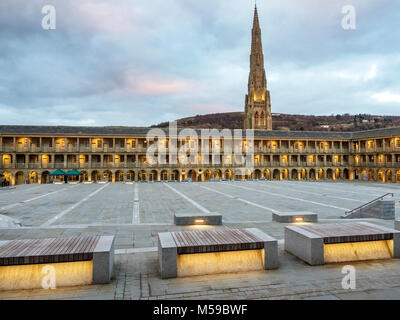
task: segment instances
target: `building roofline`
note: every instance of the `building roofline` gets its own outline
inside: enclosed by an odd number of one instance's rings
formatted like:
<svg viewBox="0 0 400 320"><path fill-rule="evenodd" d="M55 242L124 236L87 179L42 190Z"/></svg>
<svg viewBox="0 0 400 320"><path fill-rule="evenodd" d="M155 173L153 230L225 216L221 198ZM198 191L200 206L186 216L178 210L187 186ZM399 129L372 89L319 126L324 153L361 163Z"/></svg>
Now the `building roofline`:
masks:
<svg viewBox="0 0 400 320"><path fill-rule="evenodd" d="M160 129L168 134L168 128L133 127L123 126L84 127L80 126L38 126L16 125L0 125L0 135L51 135L86 135L118 136L141 135L147 135L148 131L152 129ZM400 127L391 127L393 128L374 129L370 130L350 132L328 131L295 131L273 130L254 130L254 137L287 138L303 138L322 139L326 138L347 139L367 138L391 135L400 135ZM194 129L199 136L202 130L213 130L205 128L203 129ZM178 128L178 132L181 130L190 128ZM245 130L241 129L236 130L242 130L244 136Z"/></svg>

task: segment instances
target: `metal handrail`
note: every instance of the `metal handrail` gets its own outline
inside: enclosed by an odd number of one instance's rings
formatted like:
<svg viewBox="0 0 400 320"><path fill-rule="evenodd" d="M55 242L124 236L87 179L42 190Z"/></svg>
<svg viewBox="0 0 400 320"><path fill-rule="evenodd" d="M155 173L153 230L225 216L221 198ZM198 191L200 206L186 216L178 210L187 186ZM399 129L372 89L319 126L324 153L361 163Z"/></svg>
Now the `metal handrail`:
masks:
<svg viewBox="0 0 400 320"><path fill-rule="evenodd" d="M355 211L356 211L377 201L381 200L385 197L389 195L392 195L390 196L394 197L394 193L388 193L375 199L371 201L356 208L346 212L345 214L348 215L354 212Z"/></svg>

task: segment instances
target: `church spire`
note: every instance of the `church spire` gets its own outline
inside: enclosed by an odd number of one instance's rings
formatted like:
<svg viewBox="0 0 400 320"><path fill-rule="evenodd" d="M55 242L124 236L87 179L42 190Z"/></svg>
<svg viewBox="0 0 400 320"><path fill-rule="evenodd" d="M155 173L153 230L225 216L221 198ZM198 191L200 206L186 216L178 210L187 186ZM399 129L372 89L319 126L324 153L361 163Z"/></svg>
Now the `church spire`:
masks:
<svg viewBox="0 0 400 320"><path fill-rule="evenodd" d="M257 7L255 6L254 12L250 60L250 69L248 85L248 95L246 95L245 112L245 129L263 129L272 130L272 119L270 101L270 94L267 88L267 84L266 75L264 67L264 60L262 44L261 31Z"/></svg>
<svg viewBox="0 0 400 320"><path fill-rule="evenodd" d="M255 29L260 29L258 14L257 7L255 4L254 18L253 21L253 33Z"/></svg>

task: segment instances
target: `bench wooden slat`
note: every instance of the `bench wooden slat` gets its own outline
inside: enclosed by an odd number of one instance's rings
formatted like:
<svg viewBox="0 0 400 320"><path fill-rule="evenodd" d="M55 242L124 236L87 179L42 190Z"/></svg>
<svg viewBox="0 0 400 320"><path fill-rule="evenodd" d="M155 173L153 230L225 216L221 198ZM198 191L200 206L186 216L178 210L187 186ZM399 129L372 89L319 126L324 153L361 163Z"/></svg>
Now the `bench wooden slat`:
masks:
<svg viewBox="0 0 400 320"><path fill-rule="evenodd" d="M172 232L172 236L177 246L178 254L203 253L209 252L230 251L245 250L260 249L264 249L264 242L245 230L231 229L224 229L220 230L200 230L176 232Z"/></svg>
<svg viewBox="0 0 400 320"><path fill-rule="evenodd" d="M8 257L8 254L13 251L13 250L18 248L22 249L23 246L24 248L24 241L19 241L21 242L16 241L15 242L11 242L3 247L3 249L0 253L1 256Z"/></svg>
<svg viewBox="0 0 400 320"><path fill-rule="evenodd" d="M355 222L353 223L345 223L341 224L335 223L328 224L310 225L301 226L301 228L307 231L322 237L325 244L343 243L354 242L374 241L385 240L389 240L393 239L393 233L389 231L383 229L378 226L373 225L369 225L365 223L359 222Z"/></svg>
<svg viewBox="0 0 400 320"><path fill-rule="evenodd" d="M99 238L98 236L93 236L95 237L89 237L91 238L87 239L86 244L82 249L81 251L83 256L82 255L82 259L88 259L92 257L92 253Z"/></svg>
<svg viewBox="0 0 400 320"><path fill-rule="evenodd" d="M90 260L93 258L93 252L100 238L99 236L88 236L86 237L56 238L23 240L13 240L0 247L0 266L12 265L35 264L53 263L77 261Z"/></svg>

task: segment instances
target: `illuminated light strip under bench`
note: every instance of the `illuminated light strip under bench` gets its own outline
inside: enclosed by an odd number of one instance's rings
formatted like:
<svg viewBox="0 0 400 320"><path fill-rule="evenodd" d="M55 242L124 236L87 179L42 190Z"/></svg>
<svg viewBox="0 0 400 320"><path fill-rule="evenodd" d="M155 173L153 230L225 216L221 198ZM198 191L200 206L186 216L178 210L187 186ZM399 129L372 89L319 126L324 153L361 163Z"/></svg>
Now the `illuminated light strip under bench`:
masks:
<svg viewBox="0 0 400 320"><path fill-rule="evenodd" d="M182 225L180 226L187 225L222 225L222 215L217 213L201 214L191 214L185 213L181 214L175 213L174 217L174 221L175 225Z"/></svg>
<svg viewBox="0 0 400 320"><path fill-rule="evenodd" d="M36 289L45 288L46 284L52 283L57 287L110 283L114 260L114 236L89 236L84 237L37 239L2 241L0 243L0 290ZM53 283L51 279L55 279Z"/></svg>
<svg viewBox="0 0 400 320"><path fill-rule="evenodd" d="M158 233L158 250L160 270L162 278L170 278L211 274L261 270L278 268L278 247L277 240L269 236L258 229L253 228L243 229L225 229L199 230L175 232Z"/></svg>
<svg viewBox="0 0 400 320"><path fill-rule="evenodd" d="M291 253L311 265L321 265L327 263L331 263L357 261L400 258L400 231L383 227L373 224L365 222L355 222L351 223L334 223L296 226L289 226L285 227L285 250Z"/></svg>
<svg viewBox="0 0 400 320"><path fill-rule="evenodd" d="M281 223L285 223L314 222L318 222L318 216L316 213L308 212L292 212L278 213L274 212L273 211L272 216L273 221Z"/></svg>

